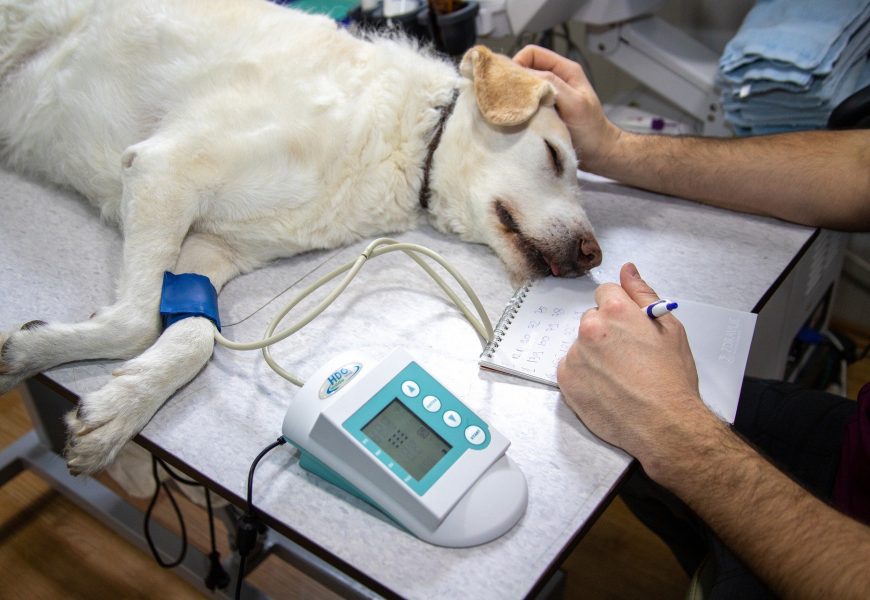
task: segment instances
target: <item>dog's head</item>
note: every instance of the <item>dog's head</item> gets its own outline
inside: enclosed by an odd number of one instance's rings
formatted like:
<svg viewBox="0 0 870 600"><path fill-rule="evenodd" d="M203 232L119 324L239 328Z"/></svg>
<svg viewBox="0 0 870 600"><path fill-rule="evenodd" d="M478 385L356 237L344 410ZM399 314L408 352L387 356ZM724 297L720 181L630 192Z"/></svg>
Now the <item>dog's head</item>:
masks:
<svg viewBox="0 0 870 600"><path fill-rule="evenodd" d="M464 239L486 243L500 256L515 280L552 274L558 276L579 276L601 263L601 251L580 201L581 190L576 175L577 158L567 129L554 108L555 90L551 84L515 64L508 58L478 46L468 51L462 61L460 70L465 79L453 114L446 124L434 167L439 180L439 198L431 213L436 226L459 233Z"/></svg>

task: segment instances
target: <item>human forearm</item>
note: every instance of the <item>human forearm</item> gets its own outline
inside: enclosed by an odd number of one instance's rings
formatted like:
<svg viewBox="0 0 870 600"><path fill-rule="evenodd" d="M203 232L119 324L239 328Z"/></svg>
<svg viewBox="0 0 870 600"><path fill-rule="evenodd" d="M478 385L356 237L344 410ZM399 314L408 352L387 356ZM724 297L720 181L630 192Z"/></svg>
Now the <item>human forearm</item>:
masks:
<svg viewBox="0 0 870 600"><path fill-rule="evenodd" d="M725 139L644 135L620 132L600 146L600 152L580 154L580 168L642 188L700 201L724 208L775 217L803 224L843 230L870 230L870 131L831 132L815 131L751 138Z"/></svg>
<svg viewBox="0 0 870 600"><path fill-rule="evenodd" d="M580 319L579 335L558 367L557 376L565 401L596 435L636 456L649 476L681 497L759 576L784 597L870 597L870 529L842 515L807 493L764 459L708 410L700 398L695 367L685 332L675 314L650 320L640 308L660 299L629 263L620 270L620 285L604 284L595 289L596 308L586 311Z"/></svg>
<svg viewBox="0 0 870 600"><path fill-rule="evenodd" d="M753 571L784 597L870 598L870 529L839 513L814 497L774 467L722 423L705 419L702 423L694 420L677 425L670 433L683 439L683 444L661 444L660 448L675 449L672 455L646 460L649 474L682 498Z"/></svg>
<svg viewBox="0 0 870 600"><path fill-rule="evenodd" d="M556 106L571 135L581 169L643 188L708 203L720 207L770 216L808 225L845 230L870 230L870 130L842 131L809 131L777 135L727 139L633 134L620 130L607 117L581 66L545 48L527 46L513 58L516 62L537 72L552 83L557 91Z"/></svg>

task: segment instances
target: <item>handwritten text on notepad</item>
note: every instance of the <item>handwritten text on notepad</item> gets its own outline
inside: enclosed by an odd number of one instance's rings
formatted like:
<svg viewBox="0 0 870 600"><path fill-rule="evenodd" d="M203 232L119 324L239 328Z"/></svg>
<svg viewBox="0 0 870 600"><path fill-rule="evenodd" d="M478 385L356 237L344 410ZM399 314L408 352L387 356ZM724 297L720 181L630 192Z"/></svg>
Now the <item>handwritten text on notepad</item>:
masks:
<svg viewBox="0 0 870 600"><path fill-rule="evenodd" d="M509 350L517 368L530 375L555 381L557 365L566 353L577 336L578 328L582 314L581 310L571 310L556 306L538 305L527 323L517 325L525 326L525 330Z"/></svg>

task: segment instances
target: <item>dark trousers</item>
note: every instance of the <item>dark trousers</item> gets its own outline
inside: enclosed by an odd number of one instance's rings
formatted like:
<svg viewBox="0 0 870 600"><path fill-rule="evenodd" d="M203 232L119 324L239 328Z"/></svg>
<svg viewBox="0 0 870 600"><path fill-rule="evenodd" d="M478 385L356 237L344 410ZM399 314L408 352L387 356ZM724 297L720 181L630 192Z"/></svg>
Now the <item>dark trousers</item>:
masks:
<svg viewBox="0 0 870 600"><path fill-rule="evenodd" d="M839 461L844 426L856 408L856 403L842 397L786 383L745 378L733 428L773 463L815 495L825 500L830 500ZM635 515L666 542L686 572L692 577L705 558L710 598L769 598L774 596L766 587L715 535L691 510L674 495L648 478L639 467L623 484L620 495Z"/></svg>

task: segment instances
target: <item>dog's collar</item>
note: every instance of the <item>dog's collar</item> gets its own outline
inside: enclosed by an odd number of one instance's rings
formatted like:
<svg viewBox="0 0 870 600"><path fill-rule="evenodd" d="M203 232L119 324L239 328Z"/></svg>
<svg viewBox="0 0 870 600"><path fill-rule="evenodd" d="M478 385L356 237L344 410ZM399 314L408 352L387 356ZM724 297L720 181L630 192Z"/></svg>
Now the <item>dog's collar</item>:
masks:
<svg viewBox="0 0 870 600"><path fill-rule="evenodd" d="M423 168L423 178L419 196L419 203L423 209L428 209L431 194L430 181L430 176L434 154L438 147L446 122L451 115L455 107L459 94L459 90L455 88L451 101L446 105L441 108L441 114L429 144Z"/></svg>

